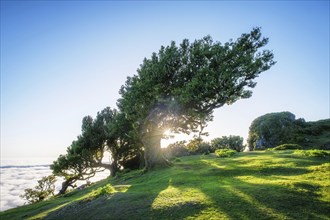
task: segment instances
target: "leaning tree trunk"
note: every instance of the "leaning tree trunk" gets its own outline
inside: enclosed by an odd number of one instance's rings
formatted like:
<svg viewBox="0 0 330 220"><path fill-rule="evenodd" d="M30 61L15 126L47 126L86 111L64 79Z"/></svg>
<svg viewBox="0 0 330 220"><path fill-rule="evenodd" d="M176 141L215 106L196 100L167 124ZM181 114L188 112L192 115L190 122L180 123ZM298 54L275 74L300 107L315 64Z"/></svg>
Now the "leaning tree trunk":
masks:
<svg viewBox="0 0 330 220"><path fill-rule="evenodd" d="M160 166L162 167L171 165L170 164L170 163L166 158L162 152L161 147L161 141L162 135L158 134L148 134L143 138L143 142L145 149L144 148L145 165L145 169L148 170L152 169L156 166Z"/></svg>
<svg viewBox="0 0 330 220"><path fill-rule="evenodd" d="M73 187L73 183L77 181L76 180L75 178L68 178L70 179L66 179L62 184L62 187L59 192L58 195L66 194L64 193L67 191L68 187Z"/></svg>
<svg viewBox="0 0 330 220"><path fill-rule="evenodd" d="M110 176L112 177L116 176L118 169L118 162L117 158L113 156L112 159L112 163L110 165Z"/></svg>

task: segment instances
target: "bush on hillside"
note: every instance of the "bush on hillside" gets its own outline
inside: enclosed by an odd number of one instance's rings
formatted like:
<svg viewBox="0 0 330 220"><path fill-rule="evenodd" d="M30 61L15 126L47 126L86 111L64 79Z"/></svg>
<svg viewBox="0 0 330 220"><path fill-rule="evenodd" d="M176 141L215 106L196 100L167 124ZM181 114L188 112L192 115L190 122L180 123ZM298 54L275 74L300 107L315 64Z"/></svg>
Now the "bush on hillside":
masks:
<svg viewBox="0 0 330 220"><path fill-rule="evenodd" d="M53 196L54 196L55 186L56 178L54 175L50 175L48 176L42 177L42 179L40 180L38 180L38 185L34 188L28 188L23 191L26 192L22 195L19 196L24 199L25 199L31 204L45 200Z"/></svg>
<svg viewBox="0 0 330 220"><path fill-rule="evenodd" d="M325 150L314 149L312 150L298 150L294 151L294 154L303 156L312 157L325 157L330 156L330 152Z"/></svg>
<svg viewBox="0 0 330 220"><path fill-rule="evenodd" d="M290 150L295 149L302 149L302 147L300 145L296 144L283 144L278 146L272 149L275 150L287 150L292 149Z"/></svg>
<svg viewBox="0 0 330 220"><path fill-rule="evenodd" d="M230 157L236 154L237 152L238 151L227 149L217 149L215 152L216 156L221 157Z"/></svg>

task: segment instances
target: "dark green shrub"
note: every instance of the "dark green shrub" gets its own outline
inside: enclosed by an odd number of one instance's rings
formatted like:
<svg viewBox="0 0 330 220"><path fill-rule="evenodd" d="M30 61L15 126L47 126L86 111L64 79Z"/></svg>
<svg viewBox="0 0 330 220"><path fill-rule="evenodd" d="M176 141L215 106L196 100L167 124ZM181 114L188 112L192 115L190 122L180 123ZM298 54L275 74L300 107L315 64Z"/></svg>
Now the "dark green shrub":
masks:
<svg viewBox="0 0 330 220"><path fill-rule="evenodd" d="M211 152L207 151L202 154L204 155L209 155L210 153Z"/></svg>
<svg viewBox="0 0 330 220"><path fill-rule="evenodd" d="M221 157L230 157L237 153L237 151L228 149L217 149L215 152L216 156Z"/></svg>
<svg viewBox="0 0 330 220"><path fill-rule="evenodd" d="M283 150L298 149L302 149L302 147L300 145L296 144L283 144L278 146L272 149L275 150Z"/></svg>
<svg viewBox="0 0 330 220"><path fill-rule="evenodd" d="M318 149L325 150L330 150L330 142L328 142L326 143L319 147L321 148Z"/></svg>
<svg viewBox="0 0 330 220"><path fill-rule="evenodd" d="M131 169L127 168L126 168L122 170L122 173L127 173L131 171Z"/></svg>

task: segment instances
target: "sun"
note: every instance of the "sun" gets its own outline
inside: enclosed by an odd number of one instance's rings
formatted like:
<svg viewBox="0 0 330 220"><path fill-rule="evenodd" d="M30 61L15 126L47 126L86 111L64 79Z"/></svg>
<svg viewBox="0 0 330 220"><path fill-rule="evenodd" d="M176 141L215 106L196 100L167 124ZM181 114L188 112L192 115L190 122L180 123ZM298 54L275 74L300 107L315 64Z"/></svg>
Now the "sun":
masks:
<svg viewBox="0 0 330 220"><path fill-rule="evenodd" d="M172 134L170 129L167 129L166 131L165 129L164 136L171 136L171 134Z"/></svg>

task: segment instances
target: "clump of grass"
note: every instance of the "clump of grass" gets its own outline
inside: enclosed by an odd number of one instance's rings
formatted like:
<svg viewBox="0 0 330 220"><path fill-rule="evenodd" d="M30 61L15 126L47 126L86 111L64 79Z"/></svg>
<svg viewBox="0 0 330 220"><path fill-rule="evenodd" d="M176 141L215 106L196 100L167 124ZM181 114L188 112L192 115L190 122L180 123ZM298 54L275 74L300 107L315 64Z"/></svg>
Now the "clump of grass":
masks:
<svg viewBox="0 0 330 220"><path fill-rule="evenodd" d="M116 191L114 187L110 184L108 184L102 187L97 188L99 189L94 190L90 193L89 197L96 198L100 196L114 193Z"/></svg>
<svg viewBox="0 0 330 220"><path fill-rule="evenodd" d="M293 150L294 148L294 150L298 149L302 149L302 147L300 145L296 144L283 144L281 145L280 145L276 147L272 148L272 150L291 150L289 149Z"/></svg>
<svg viewBox="0 0 330 220"><path fill-rule="evenodd" d="M217 149L215 152L216 156L221 157L230 157L237 153L237 151L229 149Z"/></svg>
<svg viewBox="0 0 330 220"><path fill-rule="evenodd" d="M314 149L312 150L296 150L295 149L294 154L308 157L323 157L330 156L330 152L329 152L325 150Z"/></svg>

